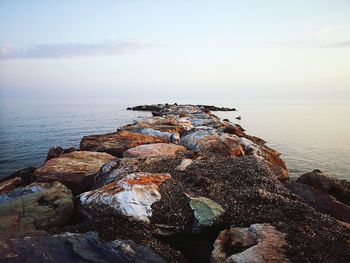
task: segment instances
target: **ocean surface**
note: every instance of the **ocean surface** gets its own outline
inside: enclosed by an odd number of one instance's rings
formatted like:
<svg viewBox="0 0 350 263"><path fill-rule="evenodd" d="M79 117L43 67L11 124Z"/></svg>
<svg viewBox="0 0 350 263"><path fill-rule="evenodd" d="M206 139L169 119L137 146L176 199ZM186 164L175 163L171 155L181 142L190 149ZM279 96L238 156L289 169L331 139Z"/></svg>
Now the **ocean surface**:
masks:
<svg viewBox="0 0 350 263"><path fill-rule="evenodd" d="M227 118L243 126L248 134L255 135L268 141L268 145L282 153L282 158L286 161L291 176L298 176L305 172L315 169L320 169L332 176L350 180L350 101L260 101L237 100L207 101L176 101L180 103L192 103L196 104L205 103L220 106L236 107L239 111L233 112L213 112L221 118ZM0 99L0 178L28 166L38 166L42 165L50 148L56 146L68 147L72 146L79 147L80 138L86 135L113 132L120 126L150 115L151 113L126 111L126 107L149 103L149 101L136 101L124 102L109 100L87 100L83 101L63 100L20 100ZM243 118L239 121L235 119L239 114Z"/></svg>

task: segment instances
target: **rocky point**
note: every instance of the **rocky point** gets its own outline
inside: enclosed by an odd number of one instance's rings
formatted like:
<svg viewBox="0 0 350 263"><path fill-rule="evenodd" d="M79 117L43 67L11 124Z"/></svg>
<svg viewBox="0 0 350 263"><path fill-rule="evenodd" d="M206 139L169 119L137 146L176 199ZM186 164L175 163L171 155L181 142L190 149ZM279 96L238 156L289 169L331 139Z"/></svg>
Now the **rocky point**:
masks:
<svg viewBox="0 0 350 263"><path fill-rule="evenodd" d="M350 182L330 177L318 170L302 175L296 180L288 177L288 169L279 152L268 147L265 140L248 134L240 125L219 118L212 111L232 111L236 109L204 105L157 104L132 107L128 110L151 111L152 117L139 119L108 134L89 135L82 138L79 149L54 147L49 151L46 162L39 168L29 167L6 177L0 181L0 261L7 262L238 262L350 262Z"/></svg>

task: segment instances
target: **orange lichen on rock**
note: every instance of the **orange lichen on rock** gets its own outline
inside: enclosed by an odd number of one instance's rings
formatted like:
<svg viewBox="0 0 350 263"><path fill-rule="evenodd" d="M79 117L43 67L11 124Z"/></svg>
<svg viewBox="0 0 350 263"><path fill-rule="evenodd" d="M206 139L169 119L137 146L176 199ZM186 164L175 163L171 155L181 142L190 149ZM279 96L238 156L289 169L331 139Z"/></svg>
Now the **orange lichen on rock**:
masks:
<svg viewBox="0 0 350 263"><path fill-rule="evenodd" d="M130 179L126 181L129 185L141 185L154 184L158 185L162 184L165 180L169 179L172 177L168 174L153 174L151 175L147 175L139 177L134 179Z"/></svg>

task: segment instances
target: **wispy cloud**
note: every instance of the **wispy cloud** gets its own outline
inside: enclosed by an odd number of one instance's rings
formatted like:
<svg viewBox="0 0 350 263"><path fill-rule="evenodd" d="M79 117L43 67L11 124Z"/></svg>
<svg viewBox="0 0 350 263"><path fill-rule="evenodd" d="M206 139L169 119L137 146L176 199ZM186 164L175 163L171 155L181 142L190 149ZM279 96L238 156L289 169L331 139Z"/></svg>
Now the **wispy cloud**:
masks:
<svg viewBox="0 0 350 263"><path fill-rule="evenodd" d="M350 41L341 41L343 42L332 43L332 44L323 45L320 47L329 48L343 48L350 47Z"/></svg>
<svg viewBox="0 0 350 263"><path fill-rule="evenodd" d="M22 48L17 48L11 45L5 45L0 48L0 60L19 59L41 59L70 58L92 56L101 56L122 54L131 52L137 50L153 47L157 45L138 40L124 40L122 41L108 41L96 43L74 43L52 44L35 44Z"/></svg>
<svg viewBox="0 0 350 263"><path fill-rule="evenodd" d="M326 47L331 48L348 47L350 42L348 41L338 41L334 40L342 37L344 27L338 25L336 26L327 26L322 28L318 30L308 31L296 34L291 34L287 40L280 41L274 42L281 46L290 47Z"/></svg>

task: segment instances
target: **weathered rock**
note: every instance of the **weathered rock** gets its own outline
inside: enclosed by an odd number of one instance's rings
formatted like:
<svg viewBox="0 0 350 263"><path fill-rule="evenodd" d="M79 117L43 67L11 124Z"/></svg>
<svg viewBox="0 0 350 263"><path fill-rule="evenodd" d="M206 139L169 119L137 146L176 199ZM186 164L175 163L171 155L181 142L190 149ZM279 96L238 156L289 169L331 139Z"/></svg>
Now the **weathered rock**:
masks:
<svg viewBox="0 0 350 263"><path fill-rule="evenodd" d="M165 137L160 137L131 132L132 131L124 130L114 133L107 134L101 135L96 135L84 136L81 141L80 145L80 149L83 150L103 152L106 152L118 157L122 157L123 152L131 148L144 144L157 143L168 142L168 139Z"/></svg>
<svg viewBox="0 0 350 263"><path fill-rule="evenodd" d="M203 228L211 226L215 223L217 222L220 217L225 211L220 204L219 204L208 198L204 197L193 197L187 196L190 200L189 204L193 212L195 221L193 225L193 231L195 232L199 232L201 228Z"/></svg>
<svg viewBox="0 0 350 263"><path fill-rule="evenodd" d="M296 180L299 182L304 184L309 185L316 189L329 194L333 196L338 200L343 203L350 205L350 182L347 181L329 177L325 174L319 170L315 170L313 171L302 175Z"/></svg>
<svg viewBox="0 0 350 263"><path fill-rule="evenodd" d="M43 262L41 263L62 262L69 263L84 262L89 263L94 262L98 263L103 262L133 263L131 262L146 263L150 262L157 263L167 262L147 246L137 244L130 240L116 240L106 243L101 242L95 232L89 232L83 235L79 234L66 233L58 235L50 236L29 237L22 239L12 239L5 241L0 241L0 262L19 263L25 262L32 263Z"/></svg>
<svg viewBox="0 0 350 263"><path fill-rule="evenodd" d="M182 172L186 170L188 166L192 164L193 160L191 159L183 159L181 162L176 168L177 171L181 171Z"/></svg>
<svg viewBox="0 0 350 263"><path fill-rule="evenodd" d="M117 159L102 166L100 170L94 178L93 187L95 189L99 188L114 181L121 179L124 176L138 171L140 162L138 159L130 158L120 158L122 159Z"/></svg>
<svg viewBox="0 0 350 263"><path fill-rule="evenodd" d="M193 132L187 134L181 138L181 144L191 150L210 156L220 156L224 157L237 156L241 156L245 154L244 147L241 142L240 138L234 135L223 133L225 134L221 134L213 130L196 130Z"/></svg>
<svg viewBox="0 0 350 263"><path fill-rule="evenodd" d="M62 155L62 154L69 153L75 151L77 151L77 149L73 147L71 147L67 149L63 149L62 147L58 146L53 146L49 151L47 155L46 161L51 159L56 158Z"/></svg>
<svg viewBox="0 0 350 263"><path fill-rule="evenodd" d="M125 176L119 180L92 191L84 193L80 195L80 209L85 216L89 216L89 209L103 209L104 207L111 208L118 214L129 217L133 220L147 222L149 222L149 218L152 214L151 205L155 202L160 200L161 196L158 190L161 184L165 181L171 178L170 174L164 173L143 173L135 173Z"/></svg>
<svg viewBox="0 0 350 263"><path fill-rule="evenodd" d="M285 184L287 188L297 195L301 197L304 201L317 210L323 213L329 214L334 217L340 220L345 222L350 223L350 208L349 206L338 201L335 198L328 194L320 191L308 185L297 182L291 181L287 181Z"/></svg>
<svg viewBox="0 0 350 263"><path fill-rule="evenodd" d="M254 224L247 228L242 228L232 227L228 230L225 230L221 232L214 244L214 249L212 253L211 262L216 263L226 262L245 263L283 262L291 262L285 255L284 246L288 245L285 239L285 235L275 229L273 226L265 224Z"/></svg>
<svg viewBox="0 0 350 263"><path fill-rule="evenodd" d="M200 108L201 110L220 111L233 111L237 110L234 108L222 107L218 107L211 105L179 105L175 103L176 104L171 105L167 104L161 104L147 105L143 105L131 107L128 107L127 110L140 111L145 111L158 112L163 110L166 109L177 107L191 107Z"/></svg>
<svg viewBox="0 0 350 263"><path fill-rule="evenodd" d="M124 152L123 155L124 157L135 158L147 158L151 157L170 156L176 156L177 153L186 151L186 147L174 144L160 143L155 143L153 144L141 145L130 149Z"/></svg>
<svg viewBox="0 0 350 263"><path fill-rule="evenodd" d="M94 177L100 169L102 165L117 158L106 153L83 151L75 151L50 160L49 160L41 167L35 170L34 174L36 175L38 181L45 182L59 181L64 184L76 194L80 193L87 190L91 187Z"/></svg>
<svg viewBox="0 0 350 263"><path fill-rule="evenodd" d="M242 137L241 140L242 145L244 145L245 153L248 155L253 155L259 159L263 160L267 163L269 167L274 173L279 180L284 181L288 179L288 170L285 163L280 157L281 154L277 151L270 148L264 145L265 144L260 145L256 143L249 139Z"/></svg>
<svg viewBox="0 0 350 263"><path fill-rule="evenodd" d="M18 177L22 179L25 184L28 184L34 181L35 179L34 172L36 168L37 167L29 167L22 169L11 174L7 176L3 177L0 178L0 182L3 182L13 178Z"/></svg>
<svg viewBox="0 0 350 263"><path fill-rule="evenodd" d="M15 177L13 178L8 180L1 183L0 184L0 194L4 194L20 186L23 186L24 184L23 179L20 177Z"/></svg>
<svg viewBox="0 0 350 263"><path fill-rule="evenodd" d="M58 182L52 183L34 183L24 187L17 188L5 194L0 194L0 236L4 237L9 236L19 236L23 235L50 227L64 225L69 219L73 211L73 198L71 193L65 186Z"/></svg>

